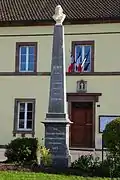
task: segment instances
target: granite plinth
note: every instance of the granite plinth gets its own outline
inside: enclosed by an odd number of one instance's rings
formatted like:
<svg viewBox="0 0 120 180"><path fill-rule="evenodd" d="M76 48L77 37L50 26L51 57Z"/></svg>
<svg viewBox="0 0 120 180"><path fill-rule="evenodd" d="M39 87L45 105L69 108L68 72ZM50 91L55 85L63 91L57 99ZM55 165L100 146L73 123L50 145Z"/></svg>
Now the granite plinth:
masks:
<svg viewBox="0 0 120 180"><path fill-rule="evenodd" d="M50 122L52 123L46 122L45 125L45 144L46 148L50 149L52 156L52 166L54 167L61 168L61 166L65 168L70 166L71 159L69 151L69 124L58 122Z"/></svg>

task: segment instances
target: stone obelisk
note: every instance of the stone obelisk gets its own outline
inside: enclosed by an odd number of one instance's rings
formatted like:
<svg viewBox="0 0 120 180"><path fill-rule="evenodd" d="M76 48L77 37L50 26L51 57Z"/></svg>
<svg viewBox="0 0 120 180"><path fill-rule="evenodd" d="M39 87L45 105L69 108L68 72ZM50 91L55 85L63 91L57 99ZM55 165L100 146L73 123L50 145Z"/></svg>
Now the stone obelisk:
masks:
<svg viewBox="0 0 120 180"><path fill-rule="evenodd" d="M66 103L66 82L65 61L65 57L64 36L64 28L62 24L66 16L67 15L63 14L63 10L61 6L59 4L55 9L55 15L53 15L53 19L57 22L56 23L54 27L53 44L52 54L51 73L50 83L49 102L48 113L46 114L46 118L44 122L45 128L45 144L46 148L50 149L52 154L52 166L56 168L65 168L70 166L71 160L69 150L69 126L71 122L68 118L66 108L67 104Z"/></svg>

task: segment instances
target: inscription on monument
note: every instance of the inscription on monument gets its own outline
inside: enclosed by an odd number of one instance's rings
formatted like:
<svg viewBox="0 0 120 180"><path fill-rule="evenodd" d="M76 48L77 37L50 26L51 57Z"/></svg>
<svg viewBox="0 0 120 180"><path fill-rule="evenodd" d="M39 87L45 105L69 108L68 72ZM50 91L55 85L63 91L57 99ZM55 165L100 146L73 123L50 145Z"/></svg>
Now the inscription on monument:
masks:
<svg viewBox="0 0 120 180"><path fill-rule="evenodd" d="M63 78L62 71L63 69L61 65L57 64L58 65L53 65L52 70L52 74L51 72L52 76L51 90L50 95L51 93L50 97L50 101L53 102L51 103L56 105L53 107L51 105L51 113L52 111L57 112L58 110L59 109L60 109L63 99L63 91L60 90L63 88ZM54 59L55 61L56 59L58 63L58 60L55 56Z"/></svg>
<svg viewBox="0 0 120 180"><path fill-rule="evenodd" d="M60 82L61 81L62 83L62 66L60 66L56 65L56 67L54 64L51 74L52 75L54 76L52 77L54 82Z"/></svg>
<svg viewBox="0 0 120 180"><path fill-rule="evenodd" d="M66 153L65 149L66 147L66 143L65 139L66 135L64 127L56 125L58 126L56 127L50 126L46 128L46 132L45 135L46 133L46 138L47 144L49 147L53 155L65 155Z"/></svg>

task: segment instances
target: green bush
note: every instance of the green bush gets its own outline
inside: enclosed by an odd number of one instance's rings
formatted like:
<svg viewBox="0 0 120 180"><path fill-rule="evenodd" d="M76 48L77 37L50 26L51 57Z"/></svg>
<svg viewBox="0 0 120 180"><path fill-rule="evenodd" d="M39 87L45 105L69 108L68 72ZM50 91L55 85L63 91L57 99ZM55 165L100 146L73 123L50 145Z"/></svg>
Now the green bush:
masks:
<svg viewBox="0 0 120 180"><path fill-rule="evenodd" d="M103 133L103 139L105 147L108 149L109 155L108 153L108 157L110 160L109 168L110 170L111 176L119 176L120 178L120 118L116 118L116 119L112 121L108 124L107 124L105 129Z"/></svg>
<svg viewBox="0 0 120 180"><path fill-rule="evenodd" d="M100 161L98 166L96 166L94 173L93 171L93 176L104 177L111 177L111 171L110 166L111 168L111 163L112 163L109 157L108 156L105 160L101 161Z"/></svg>
<svg viewBox="0 0 120 180"><path fill-rule="evenodd" d="M41 164L44 166L51 166L52 164L52 156L49 149L45 149L47 148L43 146L43 147L40 148Z"/></svg>
<svg viewBox="0 0 120 180"><path fill-rule="evenodd" d="M120 155L120 118L118 118L112 121L108 124L107 124L105 129L103 133L103 136L104 144L113 155L117 155L116 154Z"/></svg>
<svg viewBox="0 0 120 180"><path fill-rule="evenodd" d="M17 139L13 140L7 145L6 146L5 156L7 157L7 161L13 163L24 164L28 164L32 162L37 162L37 155L38 141L36 138L15 138Z"/></svg>
<svg viewBox="0 0 120 180"><path fill-rule="evenodd" d="M87 173L85 174L90 173L91 173L95 171L95 170L100 164L99 158L98 157L94 158L93 155L83 155L79 157L77 161L76 159L72 164L72 168L74 168L78 169L82 172Z"/></svg>
<svg viewBox="0 0 120 180"><path fill-rule="evenodd" d="M99 157L94 158L93 155L82 155L82 156L77 159L79 160L74 161L72 164L72 168L77 169L75 170L79 170L79 173L82 175L92 176L105 177L109 177L116 176L117 174L115 175L115 171L114 174L113 173L111 168L113 164L113 159L110 158L110 156L106 156L108 157L103 161L104 162L100 161Z"/></svg>

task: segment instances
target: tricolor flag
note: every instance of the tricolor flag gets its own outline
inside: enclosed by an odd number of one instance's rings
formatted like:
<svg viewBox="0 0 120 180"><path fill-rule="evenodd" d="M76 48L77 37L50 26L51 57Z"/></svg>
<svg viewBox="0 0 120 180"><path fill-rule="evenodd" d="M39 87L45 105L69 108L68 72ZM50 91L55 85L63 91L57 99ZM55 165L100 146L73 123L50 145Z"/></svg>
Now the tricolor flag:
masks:
<svg viewBox="0 0 120 180"><path fill-rule="evenodd" d="M87 63L86 61L87 61L89 56L90 50L89 50L84 59L82 65L81 65L83 70L86 71L87 71L87 70L89 66L90 62ZM86 67L85 65L86 63Z"/></svg>
<svg viewBox="0 0 120 180"><path fill-rule="evenodd" d="M81 72L81 61L82 55L82 51L80 51L75 63L77 63L75 65L76 69L74 69L78 72Z"/></svg>
<svg viewBox="0 0 120 180"><path fill-rule="evenodd" d="M87 61L89 56L90 50L89 50L87 54L85 56L82 63L81 64L82 59L81 61L82 57L82 51L80 51L78 56L75 62L75 59L71 53L71 63L68 68L68 72L80 72L87 71L88 68L90 64L90 62L86 63L86 61Z"/></svg>
<svg viewBox="0 0 120 180"><path fill-rule="evenodd" d="M71 53L71 63L68 68L68 72L74 72L75 66L75 61L73 55Z"/></svg>
<svg viewBox="0 0 120 180"><path fill-rule="evenodd" d="M90 63L87 63L86 67L85 64L88 58L90 50L89 52L88 50L88 52L84 58L83 63L82 61L82 65L80 60L81 56L77 59L77 72L80 72L87 71L88 68Z"/></svg>

